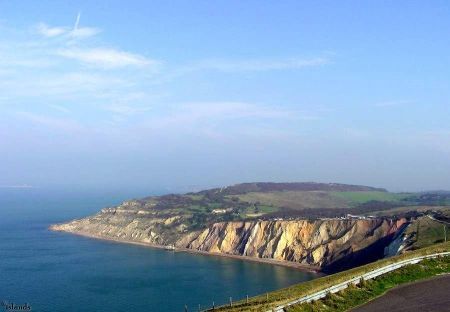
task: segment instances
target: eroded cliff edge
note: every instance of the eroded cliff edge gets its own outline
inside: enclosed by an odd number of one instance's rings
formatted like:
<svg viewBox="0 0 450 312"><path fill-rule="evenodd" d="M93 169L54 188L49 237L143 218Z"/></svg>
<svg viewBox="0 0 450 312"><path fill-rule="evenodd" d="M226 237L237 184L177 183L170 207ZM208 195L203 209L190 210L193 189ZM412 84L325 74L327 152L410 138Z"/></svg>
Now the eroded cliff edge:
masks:
<svg viewBox="0 0 450 312"><path fill-rule="evenodd" d="M153 215L145 210L133 209L133 203L124 203L120 207L104 209L94 216L51 226L52 230L74 233L100 238L162 246L175 246L176 248L227 255L242 256L291 262L319 267L327 271L338 271L383 257L383 250L407 221L403 219L394 220L386 219L375 219L359 220L355 219L301 220L259 220L216 222L204 228L196 229L188 228L182 216Z"/></svg>
<svg viewBox="0 0 450 312"><path fill-rule="evenodd" d="M361 214L391 207L396 205L403 206L411 202L410 195L392 194L383 189L364 186L329 183L297 182L289 183L256 182L239 184L192 193L182 194L171 194L126 201L117 206L103 209L95 215L66 223L51 226L51 230L64 231L99 238L158 246L169 246L182 250L232 256L243 256L249 259L262 259L318 268L327 271L337 271L378 259L384 256L384 250L408 222L405 218L381 218L358 216L353 216L349 214Z"/></svg>

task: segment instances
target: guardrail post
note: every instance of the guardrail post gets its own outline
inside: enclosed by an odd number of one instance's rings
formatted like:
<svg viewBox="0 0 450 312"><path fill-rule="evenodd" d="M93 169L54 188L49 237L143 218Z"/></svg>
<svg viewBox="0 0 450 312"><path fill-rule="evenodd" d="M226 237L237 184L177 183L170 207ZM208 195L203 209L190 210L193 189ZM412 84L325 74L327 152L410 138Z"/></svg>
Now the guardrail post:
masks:
<svg viewBox="0 0 450 312"><path fill-rule="evenodd" d="M418 242L419 238L419 233L420 221L419 219L417 223L416 236L416 242Z"/></svg>
<svg viewBox="0 0 450 312"><path fill-rule="evenodd" d="M447 242L447 235L446 226L444 223L444 241Z"/></svg>

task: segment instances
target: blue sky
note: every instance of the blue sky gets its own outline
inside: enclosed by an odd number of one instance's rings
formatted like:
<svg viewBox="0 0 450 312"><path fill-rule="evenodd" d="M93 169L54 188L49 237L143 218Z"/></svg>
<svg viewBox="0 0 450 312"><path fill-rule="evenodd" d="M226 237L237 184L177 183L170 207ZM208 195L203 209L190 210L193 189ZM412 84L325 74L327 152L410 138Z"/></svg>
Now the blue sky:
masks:
<svg viewBox="0 0 450 312"><path fill-rule="evenodd" d="M28 184L35 187L177 189L222 185L246 181L316 181L367 184L397 190L450 189L450 4L445 1L174 1L42 1L1 1L0 9L0 187Z"/></svg>

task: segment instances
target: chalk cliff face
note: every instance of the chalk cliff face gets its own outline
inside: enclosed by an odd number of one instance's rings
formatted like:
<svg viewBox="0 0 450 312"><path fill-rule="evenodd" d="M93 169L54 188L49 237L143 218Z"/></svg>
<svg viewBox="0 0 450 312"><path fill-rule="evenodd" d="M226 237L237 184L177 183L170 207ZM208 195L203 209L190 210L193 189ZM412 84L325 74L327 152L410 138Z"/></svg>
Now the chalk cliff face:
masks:
<svg viewBox="0 0 450 312"><path fill-rule="evenodd" d="M370 247L383 239L387 239L395 234L405 221L375 220L322 220L316 221L297 220L293 221L266 221L217 223L202 232L186 245L187 248L204 251L271 259L291 261L318 266L326 266L342 258Z"/></svg>
<svg viewBox="0 0 450 312"><path fill-rule="evenodd" d="M174 216L152 215L146 211L141 211L128 207L125 202L120 209L111 208L106 209L94 216L86 218L52 226L52 230L76 233L94 237L151 244L163 246L172 245L176 247L207 252L288 261L327 268L339 263L337 270L344 267L348 267L347 258L355 265L362 261L354 256L360 254L376 257L390 241L397 231L407 222L403 219L395 221L385 219L363 220L281 220L263 221L259 220L220 222L214 223L202 229L192 229L187 227L180 216ZM364 261L369 260L366 256Z"/></svg>

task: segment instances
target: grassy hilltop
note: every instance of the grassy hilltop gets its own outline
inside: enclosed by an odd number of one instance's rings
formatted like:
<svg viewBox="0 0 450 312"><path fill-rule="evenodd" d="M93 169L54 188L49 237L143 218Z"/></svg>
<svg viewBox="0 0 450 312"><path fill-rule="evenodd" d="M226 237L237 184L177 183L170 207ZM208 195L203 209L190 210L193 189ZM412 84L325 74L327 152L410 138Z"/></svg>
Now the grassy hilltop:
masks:
<svg viewBox="0 0 450 312"><path fill-rule="evenodd" d="M347 214L387 216L408 216L431 209L438 209L443 207L450 206L450 194L444 193L392 193L379 188L331 183L306 183L244 183L222 188L210 189L194 193L180 194L172 194L161 196L154 196L132 201L134 209L151 209L161 215L174 216L183 216L191 228L196 228L212 222L244 220L253 219L296 218L304 218L308 219L345 216Z"/></svg>

